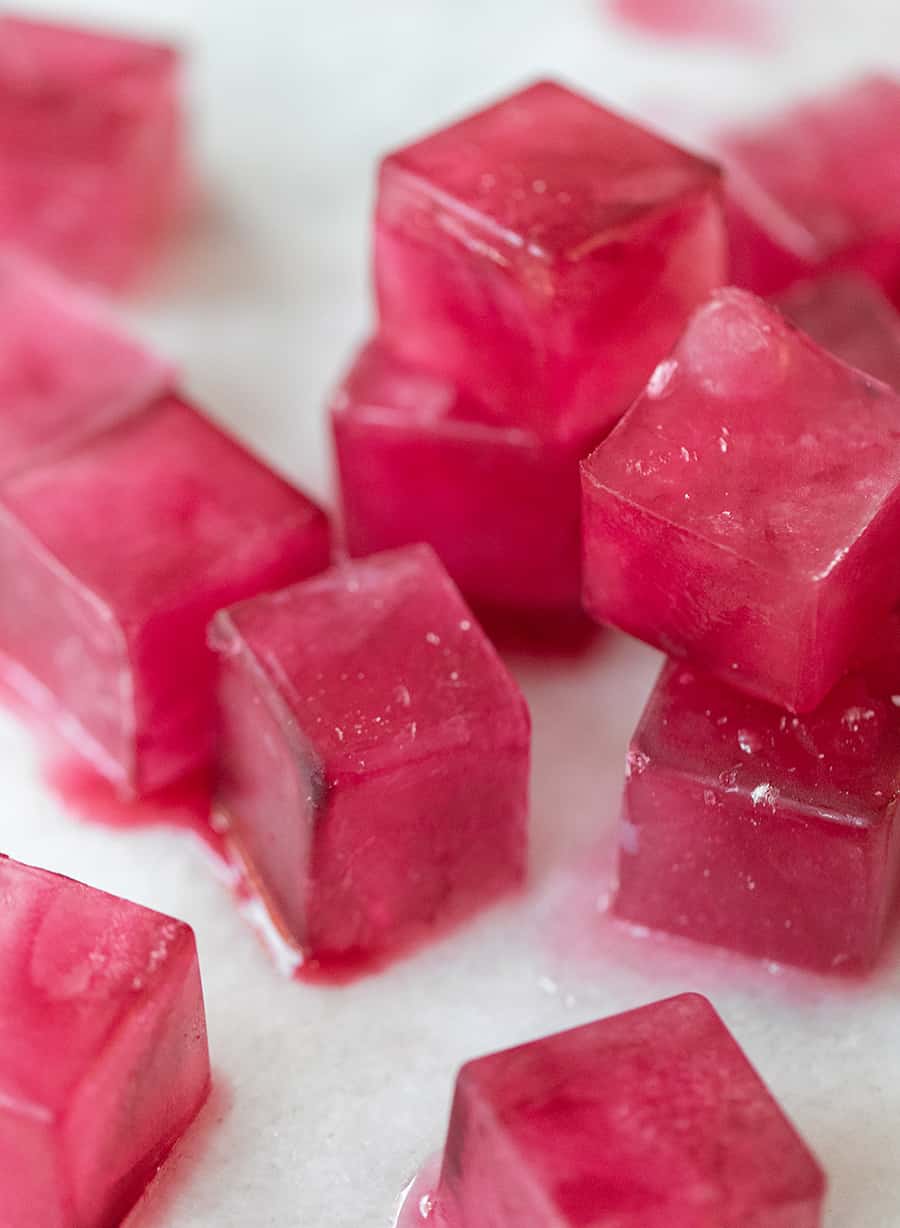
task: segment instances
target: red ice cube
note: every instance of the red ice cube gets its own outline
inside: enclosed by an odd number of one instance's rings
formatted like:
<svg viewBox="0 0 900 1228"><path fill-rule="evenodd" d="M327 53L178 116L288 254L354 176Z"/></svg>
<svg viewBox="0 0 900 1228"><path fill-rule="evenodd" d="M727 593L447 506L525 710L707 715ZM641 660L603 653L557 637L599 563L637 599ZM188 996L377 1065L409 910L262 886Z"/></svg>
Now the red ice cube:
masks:
<svg viewBox="0 0 900 1228"><path fill-rule="evenodd" d="M208 1094L210 1073L202 992L194 936L187 925L68 879L0 857L0 894L3 904L0 932L0 1218L5 1228L116 1228L196 1115Z"/></svg>
<svg viewBox="0 0 900 1228"><path fill-rule="evenodd" d="M332 416L347 544L353 556L421 541L430 543L466 596L477 604L538 611L578 609L580 599L580 505L579 460L597 440L593 437L578 444L547 439L526 428L490 420L472 399L441 377L432 377L392 357L377 341L363 348L333 401Z"/></svg>
<svg viewBox="0 0 900 1228"><path fill-rule="evenodd" d="M60 453L119 420L141 410L158 397L173 380L172 368L128 338L93 300L27 260L6 250L0 250L0 481L16 471Z"/></svg>
<svg viewBox="0 0 900 1228"><path fill-rule="evenodd" d="M720 147L728 174L726 179L733 281L763 294L775 293L796 279L824 267L854 267L880 281L895 301L900 295L900 145L896 139L900 123L900 84L887 76L868 76L833 93L796 105L766 122L724 135Z"/></svg>
<svg viewBox="0 0 900 1228"><path fill-rule="evenodd" d="M206 624L219 607L312 574L328 565L330 532L322 511L197 411L174 397L166 397L44 465L34 466L7 481L0 492L0 648L12 682L49 713L85 756L125 793L145 793L164 786L207 762L214 734L214 660L205 643Z"/></svg>
<svg viewBox="0 0 900 1228"><path fill-rule="evenodd" d="M800 718L738 692L680 662L666 665L640 722L629 752L616 913L632 921L771 960L829 971L866 969L877 956L897 887L896 783L900 770L900 625L893 625L890 645L874 663L845 677L816 710Z"/></svg>
<svg viewBox="0 0 900 1228"><path fill-rule="evenodd" d="M376 221L375 273L383 342L395 355L471 393L498 419L561 436L601 433L617 419L678 336L692 308L724 280L726 260L718 169L582 96L551 82L540 82L387 157L382 165Z"/></svg>
<svg viewBox="0 0 900 1228"><path fill-rule="evenodd" d="M0 238L22 244L73 276L114 286L130 281L151 256L186 195L178 54L170 46L8 15L0 18Z"/></svg>
<svg viewBox="0 0 900 1228"><path fill-rule="evenodd" d="M603 444L583 463L586 608L595 616L724 678L730 684L798 712L815 708L873 634L878 635L900 592L900 396L824 352L768 305L744 291L726 288L698 310L672 356L659 365L645 391Z"/></svg>
<svg viewBox="0 0 900 1228"><path fill-rule="evenodd" d="M318 578L246 602L216 616L211 638L221 657L219 801L231 835L290 940L308 955L319 960L395 947L440 918L467 911L520 881L525 869L529 720L523 697L431 549L417 545L340 566Z"/></svg>
<svg viewBox="0 0 900 1228"><path fill-rule="evenodd" d="M822 1171L706 998L687 993L468 1063L459 1074L436 1200L436 1222L444 1228L654 1228L819 1228L825 1181Z"/></svg>

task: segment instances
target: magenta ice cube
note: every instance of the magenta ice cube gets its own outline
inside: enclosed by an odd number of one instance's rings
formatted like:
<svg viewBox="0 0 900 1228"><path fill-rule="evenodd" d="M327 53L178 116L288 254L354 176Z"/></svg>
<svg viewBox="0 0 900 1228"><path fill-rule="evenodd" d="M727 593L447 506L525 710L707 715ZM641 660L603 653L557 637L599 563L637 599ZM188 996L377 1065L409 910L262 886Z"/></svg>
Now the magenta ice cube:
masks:
<svg viewBox="0 0 900 1228"><path fill-rule="evenodd" d="M436 1203L440 1228L729 1228L819 1228L826 1180L816 1161L708 1001L698 995L684 994L468 1063L459 1073Z"/></svg>
<svg viewBox="0 0 900 1228"><path fill-rule="evenodd" d="M827 971L856 971L870 967L878 952L898 887L897 786L900 767L900 623L895 623L877 660L843 678L814 712L799 717L740 693L680 662L666 664L633 738L629 756L615 913L632 921L771 960Z"/></svg>
<svg viewBox="0 0 900 1228"><path fill-rule="evenodd" d="M209 1090L210 1074L202 991L194 936L188 925L59 876L0 856L0 898L4 901L0 929L0 1171L2 1175L1 1223L14 1228L116 1228L202 1106Z"/></svg>
<svg viewBox="0 0 900 1228"><path fill-rule="evenodd" d="M431 544L465 595L477 604L538 611L573 610L579 607L581 554L579 461L597 438L572 443L548 439L529 429L486 419L479 405L444 378L431 376L394 358L376 340L363 348L333 400L332 419L347 545L353 556L421 541Z"/></svg>
<svg viewBox="0 0 900 1228"><path fill-rule="evenodd" d="M166 45L9 15L0 18L0 238L20 243L75 277L110 285L127 283L144 267L186 196L178 53Z"/></svg>
<svg viewBox="0 0 900 1228"><path fill-rule="evenodd" d="M540 82L387 157L382 164L376 222L375 274L383 341L396 355L472 393L498 418L561 435L604 430L622 413L681 330L690 311L724 276L726 261L718 169L618 115L553 82Z"/></svg>
<svg viewBox="0 0 900 1228"><path fill-rule="evenodd" d="M16 471L61 452L124 417L141 410L158 397L173 380L171 368L123 334L94 301L29 261L6 250L0 250L0 481Z"/></svg>
<svg viewBox="0 0 900 1228"><path fill-rule="evenodd" d="M875 283L862 275L844 272L830 274L797 283L778 298L777 303L786 316L806 332L820 345L851 364L900 391L900 315Z"/></svg>
<svg viewBox="0 0 900 1228"><path fill-rule="evenodd" d="M219 802L230 833L291 943L319 961L399 947L437 921L464 913L520 882L525 868L529 719L524 699L432 550L421 544L339 566L325 575L222 611L213 622L212 641L221 656Z"/></svg>
<svg viewBox="0 0 900 1228"><path fill-rule="evenodd" d="M593 615L727 680L730 684L797 712L813 709L842 674L861 645L878 633L900 593L900 396L823 351L774 309L745 291L726 288L697 311L674 353L657 368L644 392L604 443L583 463L585 606Z"/></svg>
<svg viewBox="0 0 900 1228"><path fill-rule="evenodd" d="M0 494L0 646L11 681L51 715L77 748L125 793L147 793L206 763L214 734L214 658L205 645L205 625L219 607L320 571L329 561L329 530L322 511L197 411L176 397L166 397L46 465L34 466L7 481Z"/></svg>
<svg viewBox="0 0 900 1228"><path fill-rule="evenodd" d="M720 144L728 175L726 181L733 282L765 294L776 292L794 280L822 267L854 267L881 282L895 301L900 293L900 150L896 137L900 122L900 83L884 75L860 79L834 92L795 106L767 121L725 135Z"/></svg>

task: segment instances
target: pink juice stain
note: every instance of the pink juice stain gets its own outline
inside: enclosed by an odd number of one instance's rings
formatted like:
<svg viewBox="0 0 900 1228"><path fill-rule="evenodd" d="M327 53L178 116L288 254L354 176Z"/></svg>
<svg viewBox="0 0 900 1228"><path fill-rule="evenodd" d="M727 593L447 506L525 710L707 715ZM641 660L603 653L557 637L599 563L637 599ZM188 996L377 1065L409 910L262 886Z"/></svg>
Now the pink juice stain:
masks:
<svg viewBox="0 0 900 1228"><path fill-rule="evenodd" d="M610 0L609 11L622 22L644 33L660 38L725 42L756 50L771 46L773 39L771 14L766 5L747 0Z"/></svg>
<svg viewBox="0 0 900 1228"><path fill-rule="evenodd" d="M119 829L166 825L193 834L215 858L224 861L226 857L222 836L213 825L211 804L212 794L210 773L199 772L153 794L139 798L122 798L113 785L72 752L53 751L46 758L43 770L44 781L70 811L85 821Z"/></svg>

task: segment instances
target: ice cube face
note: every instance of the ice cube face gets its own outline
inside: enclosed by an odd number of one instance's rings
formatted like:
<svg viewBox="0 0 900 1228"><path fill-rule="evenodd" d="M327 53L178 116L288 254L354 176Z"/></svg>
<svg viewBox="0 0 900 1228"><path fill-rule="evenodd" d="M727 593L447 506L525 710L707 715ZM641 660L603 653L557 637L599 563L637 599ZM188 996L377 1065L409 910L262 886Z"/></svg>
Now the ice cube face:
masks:
<svg viewBox="0 0 900 1228"><path fill-rule="evenodd" d="M3 1223L34 1228L116 1228L207 1098L210 1075L202 992L194 938L189 926L67 879L0 856L0 896L3 900L0 953L0 1169L3 1173Z"/></svg>
<svg viewBox="0 0 900 1228"><path fill-rule="evenodd" d="M851 365L900 390L900 316L876 284L867 278L850 273L837 273L798 283L779 297L778 305L785 315L806 332L820 345Z"/></svg>
<svg viewBox="0 0 900 1228"><path fill-rule="evenodd" d="M707 1000L688 993L471 1062L459 1074L437 1199L440 1222L456 1228L601 1228L746 1228L818 1228L825 1181L818 1165Z"/></svg>
<svg viewBox="0 0 900 1228"><path fill-rule="evenodd" d="M520 882L525 868L529 722L525 701L431 549L417 545L340 566L322 576L222 611L213 622L212 640L220 655L219 801L233 838L291 942L314 958L367 953L402 945L417 929L473 908Z"/></svg>
<svg viewBox="0 0 900 1228"><path fill-rule="evenodd" d="M739 693L687 665L671 662L664 668L629 749L616 912L629 920L780 963L799 965L826 972L862 971L876 959L897 887L896 785L900 764L900 629L894 626L892 647L875 663L844 678L815 712L799 717Z"/></svg>
<svg viewBox="0 0 900 1228"><path fill-rule="evenodd" d="M430 376L396 359L376 340L363 348L332 402L332 419L348 550L358 556L421 541L429 542L467 597L479 605L542 611L578 609L580 600L580 487L577 464L593 440L568 445L549 440L530 430L487 420L479 406L445 379Z"/></svg>
<svg viewBox="0 0 900 1228"><path fill-rule="evenodd" d="M692 308L724 278L726 262L718 169L553 82L541 82L387 157L382 164L376 219L375 276L383 342L398 356L479 397L494 417L562 436L607 429L639 391L658 359L670 349Z"/></svg>
<svg viewBox="0 0 900 1228"><path fill-rule="evenodd" d="M879 281L895 301L900 293L900 156L895 135L900 125L900 84L888 77L874 76L858 80L834 93L801 104L759 126L726 135L720 143L727 170L729 224L732 255L732 278L736 283L766 294L782 289L794 279L822 267L854 267Z"/></svg>
<svg viewBox="0 0 900 1228"><path fill-rule="evenodd" d="M166 396L65 455L16 475L0 490L0 649L11 668L11 679L54 719L80 750L125 793L147 793L207 763L214 735L214 660L205 643L205 627L215 611L231 602L309 575L328 565L330 532L323 512L181 399Z"/></svg>
<svg viewBox="0 0 900 1228"><path fill-rule="evenodd" d="M21 469L49 458L117 421L140 410L163 393L174 377L171 367L123 335L95 303L38 266L7 250L0 250L0 481Z"/></svg>
<svg viewBox="0 0 900 1228"><path fill-rule="evenodd" d="M727 680L732 685L794 711L812 710L848 667L855 653L880 626L900 594L895 558L900 540L900 400L891 390L826 354L775 310L744 291L729 289L717 292L695 315L673 355L659 366L642 395L605 442L583 463L585 607L595 616Z"/></svg>
<svg viewBox="0 0 900 1228"><path fill-rule="evenodd" d="M178 55L172 47L5 15L0 21L0 238L18 243L62 269L67 275L114 287L131 281L152 254L186 196Z"/></svg>

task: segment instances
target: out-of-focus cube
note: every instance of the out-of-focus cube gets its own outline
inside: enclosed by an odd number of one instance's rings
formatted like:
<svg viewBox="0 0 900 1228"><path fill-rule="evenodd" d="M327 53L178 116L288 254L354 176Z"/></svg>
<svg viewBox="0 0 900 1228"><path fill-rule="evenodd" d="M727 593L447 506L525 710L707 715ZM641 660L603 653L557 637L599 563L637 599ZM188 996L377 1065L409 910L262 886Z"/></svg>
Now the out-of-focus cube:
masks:
<svg viewBox="0 0 900 1228"><path fill-rule="evenodd" d="M596 439L574 444L544 439L531 430L486 420L479 406L445 379L430 376L393 358L377 341L364 346L332 402L332 418L347 546L354 556L421 541L429 542L466 596L476 604L538 611L577 610L580 599L581 514L578 463Z"/></svg>
<svg viewBox="0 0 900 1228"><path fill-rule="evenodd" d="M719 147L726 167L727 209L732 258L731 281L762 294L771 294L823 267L852 267L878 280L896 302L900 296L900 128L900 84L887 76L874 76L861 79L832 93L794 106L769 120L723 136Z"/></svg>
<svg viewBox="0 0 900 1228"><path fill-rule="evenodd" d="M825 1184L821 1169L706 998L687 993L468 1063L458 1077L436 1205L437 1222L452 1228L743 1228L819 1228Z"/></svg>
<svg viewBox="0 0 900 1228"><path fill-rule="evenodd" d="M10 680L51 717L76 748L125 793L147 793L207 763L214 735L214 660L205 643L206 624L218 608L320 571L329 561L329 528L322 511L193 408L169 396L43 466L34 466L5 482L0 499L0 645Z"/></svg>
<svg viewBox="0 0 900 1228"><path fill-rule="evenodd" d="M607 439L583 464L586 609L593 615L723 678L731 685L801 713L815 707L885 621L900 592L900 396L824 352L773 308L742 290L718 291L695 315L673 354L658 367L642 395Z"/></svg>
<svg viewBox="0 0 900 1228"><path fill-rule="evenodd" d="M171 367L126 337L90 298L70 287L35 264L5 250L0 250L0 480L64 451L123 418L140 411L162 394L175 377Z"/></svg>
<svg viewBox="0 0 900 1228"><path fill-rule="evenodd" d="M822 971L857 971L873 964L897 890L898 858L896 782L900 769L900 625L893 626L890 645L873 664L844 678L814 712L798 718L738 692L680 662L666 664L636 732L629 751L616 912L629 920L775 961L807 966Z"/></svg>
<svg viewBox="0 0 900 1228"><path fill-rule="evenodd" d="M76 278L118 287L131 281L145 266L186 197L186 174L179 86L179 57L173 48L165 45L8 15L0 18L0 238L21 244Z"/></svg>
<svg viewBox="0 0 900 1228"><path fill-rule="evenodd" d="M835 273L795 284L778 298L777 304L784 314L807 333L820 345L851 364L900 391L900 316L873 280L851 273Z"/></svg>
<svg viewBox="0 0 900 1228"><path fill-rule="evenodd" d="M522 695L430 548L417 545L342 566L316 578L224 611L213 621L212 640L220 655L220 707L219 802L230 833L290 941L312 959L324 960L400 947L436 922L468 912L521 881L525 867L530 719Z"/></svg>
<svg viewBox="0 0 900 1228"><path fill-rule="evenodd" d="M680 333L692 308L725 279L726 256L718 169L621 117L552 82L540 82L387 157L382 164L376 219L375 276L383 342L398 356L473 394L496 419L566 437L603 432L619 417Z"/></svg>
<svg viewBox="0 0 900 1228"><path fill-rule="evenodd" d="M3 923L0 929L0 1121L1 1223L7 1228L116 1228L207 1099L210 1075L202 992L194 936L187 925L68 879L0 857L0 898L3 902Z"/></svg>

